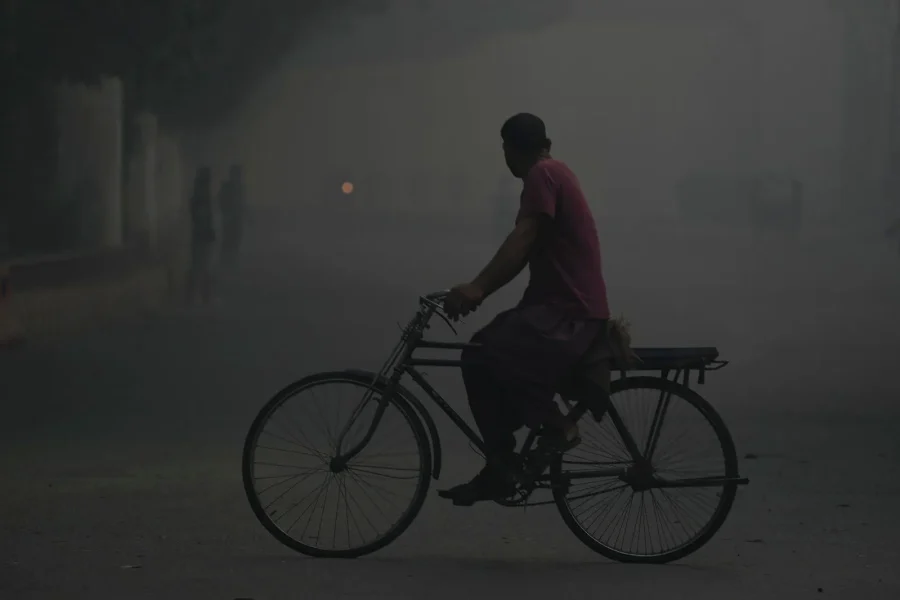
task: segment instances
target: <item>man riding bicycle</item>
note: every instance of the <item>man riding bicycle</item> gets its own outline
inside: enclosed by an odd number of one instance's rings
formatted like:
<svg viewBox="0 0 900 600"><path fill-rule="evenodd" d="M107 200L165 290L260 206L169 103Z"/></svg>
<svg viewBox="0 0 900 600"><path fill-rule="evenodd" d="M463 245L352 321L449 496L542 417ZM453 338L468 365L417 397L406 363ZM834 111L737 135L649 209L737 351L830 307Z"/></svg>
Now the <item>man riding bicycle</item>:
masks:
<svg viewBox="0 0 900 600"><path fill-rule="evenodd" d="M455 286L445 300L444 309L454 320L475 310L489 296L514 279L528 264L531 278L518 306L502 313L471 338L477 346L462 353L462 373L472 413L485 444L487 465L471 482L440 492L456 504L467 506L479 501L508 498L516 490L507 470L516 447L515 432L522 427L543 428L541 446L554 452L565 452L580 443L577 426L564 417L553 400L561 380L569 375L600 334L606 332L610 314L601 264L600 247L595 222L576 176L564 163L549 156L551 145L541 118L524 112L508 119L500 130L506 163L513 175L523 181L519 210L513 229L491 261L472 282Z"/></svg>

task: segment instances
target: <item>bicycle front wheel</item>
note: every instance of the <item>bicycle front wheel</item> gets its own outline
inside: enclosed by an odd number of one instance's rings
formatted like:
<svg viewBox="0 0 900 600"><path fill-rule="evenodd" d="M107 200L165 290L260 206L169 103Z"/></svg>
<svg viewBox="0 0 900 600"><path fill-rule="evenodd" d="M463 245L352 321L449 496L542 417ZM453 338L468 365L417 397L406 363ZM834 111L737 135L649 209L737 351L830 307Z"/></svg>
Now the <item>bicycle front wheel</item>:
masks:
<svg viewBox="0 0 900 600"><path fill-rule="evenodd" d="M269 401L258 414L244 442L242 469L245 492L256 517L277 540L296 551L313 557L354 558L379 550L397 538L411 524L421 508L430 484L432 459L428 436L414 409L398 393L384 399L382 386L372 386L373 377L343 372L312 375L285 388ZM334 465L339 437L342 454L359 444L371 429L378 409L384 401L388 402L369 442L345 465Z"/></svg>
<svg viewBox="0 0 900 600"><path fill-rule="evenodd" d="M594 551L619 562L666 563L686 557L708 542L725 521L736 496L738 464L733 440L723 421L710 404L692 390L671 380L653 377L629 377L613 381L611 389L612 408L644 457L650 455L652 473L645 476L594 476L595 473L629 469L636 474L635 462L623 441L623 433L608 414L598 424L591 419L581 420L582 444L560 457L551 468L555 500L564 521L580 540ZM701 485L679 487L656 485L658 479L673 482L705 482ZM656 443L650 442L654 421L659 423Z"/></svg>

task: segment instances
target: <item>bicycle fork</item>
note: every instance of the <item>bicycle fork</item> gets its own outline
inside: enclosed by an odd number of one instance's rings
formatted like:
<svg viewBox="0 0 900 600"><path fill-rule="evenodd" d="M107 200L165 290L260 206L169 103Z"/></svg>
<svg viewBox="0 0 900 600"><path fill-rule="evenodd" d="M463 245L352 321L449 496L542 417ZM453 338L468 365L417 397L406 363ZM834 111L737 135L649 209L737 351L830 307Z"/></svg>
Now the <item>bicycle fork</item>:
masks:
<svg viewBox="0 0 900 600"><path fill-rule="evenodd" d="M346 437L367 406L372 402L377 383L377 379L372 383L339 435L336 442L335 455L330 462L332 472L337 473L345 470L349 462L361 452L371 440L386 410L390 400L396 392L399 385L399 379L403 372L397 372L391 378L388 384L382 393L371 424L362 440L351 448L346 453L342 453L342 448Z"/></svg>

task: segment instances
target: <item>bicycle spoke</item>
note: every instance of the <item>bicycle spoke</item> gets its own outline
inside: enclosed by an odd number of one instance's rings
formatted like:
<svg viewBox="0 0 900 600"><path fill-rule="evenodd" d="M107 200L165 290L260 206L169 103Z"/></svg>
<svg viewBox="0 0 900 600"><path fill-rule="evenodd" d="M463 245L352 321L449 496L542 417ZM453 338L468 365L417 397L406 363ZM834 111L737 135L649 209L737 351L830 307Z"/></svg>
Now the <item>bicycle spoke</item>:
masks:
<svg viewBox="0 0 900 600"><path fill-rule="evenodd" d="M297 392L283 401L260 427L252 458L252 472L248 479L261 508L279 530L304 547L325 551L342 552L375 543L393 530L407 513L422 484L423 458L417 437L406 416L392 403L383 407L381 418L365 446L342 467L332 469L340 435L342 453L354 448L366 438L381 402L379 395L360 383L336 381Z"/></svg>
<svg viewBox="0 0 900 600"><path fill-rule="evenodd" d="M613 418L604 418L600 423L581 421L582 443L563 457L560 463L561 475L569 484L564 488L565 505L574 525L600 547L625 557L650 557L665 556L689 545L706 531L721 503L727 465L717 431L697 408L662 383L645 387L626 385L611 397L611 406L641 452L650 457L650 470L637 464L630 455ZM654 487L654 477L667 482L701 482L705 479L724 482L707 487ZM608 474L617 467L622 467L622 478ZM581 471L581 477L569 478L566 474L577 475ZM641 480L643 487L635 487Z"/></svg>

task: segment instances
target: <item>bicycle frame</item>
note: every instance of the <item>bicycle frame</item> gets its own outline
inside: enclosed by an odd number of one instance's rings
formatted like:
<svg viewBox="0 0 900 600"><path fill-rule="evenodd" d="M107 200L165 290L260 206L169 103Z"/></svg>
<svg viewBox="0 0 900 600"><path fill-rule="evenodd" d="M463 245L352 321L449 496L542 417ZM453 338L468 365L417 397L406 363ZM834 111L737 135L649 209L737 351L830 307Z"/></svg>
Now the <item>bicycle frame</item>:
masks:
<svg viewBox="0 0 900 600"><path fill-rule="evenodd" d="M390 373L387 387L383 392L372 423L363 439L346 453L341 453L344 438L372 397L375 387L374 383L367 391L338 438L336 458L332 460L335 465L345 465L362 451L374 435L390 399L396 392L404 375L408 375L452 421L481 452L486 452L483 440L424 377L417 367L461 367L462 359L421 358L413 356L416 350L464 350L478 348L478 344L424 340L424 332L433 316L438 315L453 329L449 322L440 310L440 301L446 293L440 292L419 298L421 308L405 328L400 341L375 378L377 382ZM669 403L670 394L662 394L651 425L651 434L642 453L613 404L608 402L605 410L622 439L633 462L627 466L594 469L565 473L568 480L610 477L634 477L648 468L660 434L662 422ZM720 476L672 481L654 479L654 487L703 487L718 486L728 483L744 483L744 481ZM519 454L524 455L530 451L538 434L537 430L531 429ZM569 415L577 422L590 408L582 402L575 405ZM551 479L547 474L534 479L536 484L546 484Z"/></svg>
<svg viewBox="0 0 900 600"><path fill-rule="evenodd" d="M424 367L458 368L463 364L461 359L422 358L413 355L418 350L450 350L461 351L479 347L470 343L433 341L424 339L424 332L433 316L437 314L446 319L440 311L439 293L420 298L420 308L404 330L400 341L378 374L379 379L391 372L387 389L383 393L371 425L361 441L345 453L341 453L344 438L372 397L375 387L370 387L360 404L352 414L338 439L338 456L336 462L345 464L361 452L371 439L383 415L390 398L395 393L404 375L408 375L449 418L481 452L485 452L484 442L474 430L428 381L417 368ZM619 415L612 409L610 415L622 435L633 458L640 460L641 455L634 440L624 426ZM612 476L623 474L624 468L586 472L585 477ZM526 453L534 442L537 432L532 430L525 442L521 452Z"/></svg>

